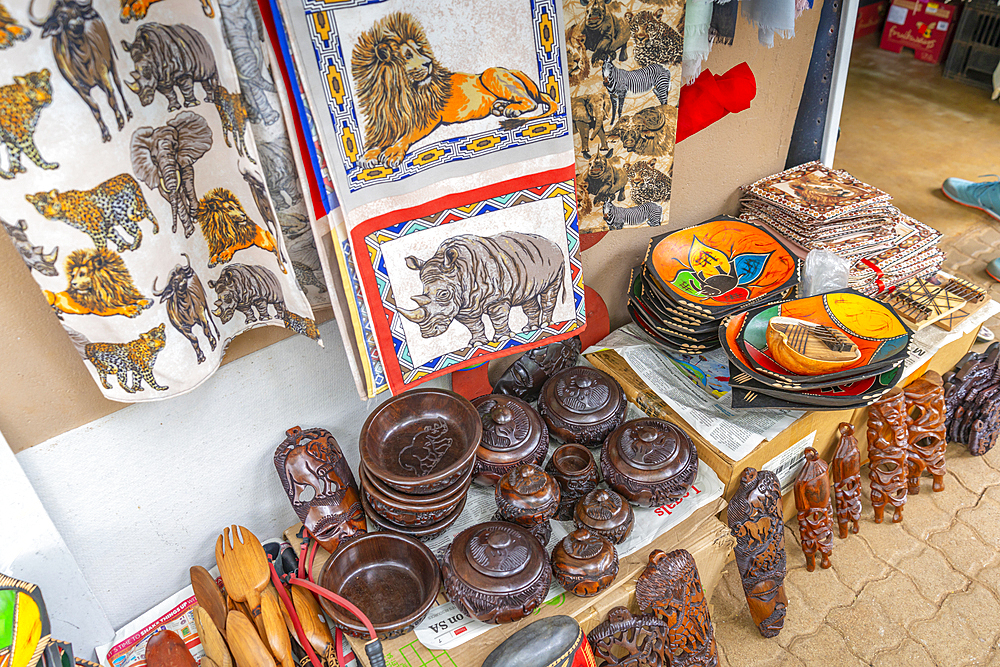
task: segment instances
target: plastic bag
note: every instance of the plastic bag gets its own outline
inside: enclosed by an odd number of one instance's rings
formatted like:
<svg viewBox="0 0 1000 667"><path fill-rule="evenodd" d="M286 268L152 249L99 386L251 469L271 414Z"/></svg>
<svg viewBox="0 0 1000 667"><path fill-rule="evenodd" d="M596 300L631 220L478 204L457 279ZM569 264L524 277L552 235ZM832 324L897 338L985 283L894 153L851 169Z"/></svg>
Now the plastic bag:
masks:
<svg viewBox="0 0 1000 667"><path fill-rule="evenodd" d="M800 297L807 297L847 288L850 269L848 261L827 250L812 250L806 255L803 278L800 287Z"/></svg>

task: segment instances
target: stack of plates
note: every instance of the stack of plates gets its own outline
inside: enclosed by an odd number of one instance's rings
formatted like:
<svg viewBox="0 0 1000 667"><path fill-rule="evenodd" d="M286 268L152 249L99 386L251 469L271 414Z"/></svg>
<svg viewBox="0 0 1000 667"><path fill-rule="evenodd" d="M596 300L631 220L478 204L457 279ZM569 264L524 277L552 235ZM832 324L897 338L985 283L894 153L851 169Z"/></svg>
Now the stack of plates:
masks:
<svg viewBox="0 0 1000 667"><path fill-rule="evenodd" d="M733 313L780 299L799 282L801 262L778 237L764 228L731 217L720 217L651 240L644 263L632 270L628 306L633 321L668 351L680 354L698 354L719 347L718 329L721 321Z"/></svg>
<svg viewBox="0 0 1000 667"><path fill-rule="evenodd" d="M767 225L806 249L826 249L852 262L849 286L870 295L882 292L913 277L921 277L937 271L944 259L944 253L936 246L942 235L926 225L903 214L890 204L890 195L855 178L847 172L828 168L818 162L811 162L767 177L745 187L740 217Z"/></svg>
<svg viewBox="0 0 1000 667"><path fill-rule="evenodd" d="M851 409L867 405L887 392L901 379L911 332L891 308L852 289L799 299L792 299L751 309L728 318L720 328L719 334L722 345L730 361L734 408L772 408L814 410ZM861 357L843 369L818 375L801 375L788 370L775 360L766 340L767 322L778 316L789 317L824 326L843 334L858 347Z"/></svg>

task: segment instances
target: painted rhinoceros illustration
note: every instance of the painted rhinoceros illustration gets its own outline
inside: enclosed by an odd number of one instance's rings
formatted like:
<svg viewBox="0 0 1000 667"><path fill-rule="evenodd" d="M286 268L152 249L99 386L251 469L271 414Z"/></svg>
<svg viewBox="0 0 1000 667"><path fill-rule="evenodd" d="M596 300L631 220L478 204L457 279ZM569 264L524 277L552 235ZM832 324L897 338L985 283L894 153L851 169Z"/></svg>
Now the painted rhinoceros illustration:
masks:
<svg viewBox="0 0 1000 667"><path fill-rule="evenodd" d="M473 334L469 346L489 343L482 318L485 313L492 322L495 340L510 338L509 316L511 308L520 306L529 320L523 331L535 330L552 322L554 310L564 294L565 262L563 253L556 244L542 236L526 233L506 232L491 236L460 235L442 242L431 258L423 262L412 255L406 258L407 268L418 270L424 291L411 298L419 306L412 310L398 308L401 315L419 325L422 337L427 338L442 335L455 319Z"/></svg>

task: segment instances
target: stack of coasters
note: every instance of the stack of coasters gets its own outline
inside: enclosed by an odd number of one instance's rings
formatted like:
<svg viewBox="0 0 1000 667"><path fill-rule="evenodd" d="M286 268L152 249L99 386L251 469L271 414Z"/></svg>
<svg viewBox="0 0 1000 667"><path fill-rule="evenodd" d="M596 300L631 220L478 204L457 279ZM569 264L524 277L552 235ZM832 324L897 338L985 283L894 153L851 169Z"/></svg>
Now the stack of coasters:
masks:
<svg viewBox="0 0 1000 667"><path fill-rule="evenodd" d="M837 410L864 407L888 392L902 377L911 331L891 308L854 290L844 290L800 299L792 299L753 308L730 317L719 327L720 342L730 361L733 408L773 408L811 410ZM783 344L791 347L817 366L827 364L829 368L806 373L799 368L789 370L789 362L778 347ZM780 344L772 337L776 322L793 322ZM851 362L824 361L849 352L855 356ZM790 318L773 322L773 318Z"/></svg>
<svg viewBox="0 0 1000 667"><path fill-rule="evenodd" d="M901 213L890 204L891 195L857 179L845 171L828 168L818 162L810 162L767 177L743 188L740 218L765 224L808 250L825 249L853 262L849 286L868 295L878 294L912 278L932 274L940 268L945 256L936 246L943 236L928 226Z"/></svg>
<svg viewBox="0 0 1000 667"><path fill-rule="evenodd" d="M725 216L651 239L643 264L634 268L631 275L628 309L635 323L668 351L681 354L699 354L719 347L718 327L724 318L736 312L785 298L800 279L801 262L781 239L763 227Z"/></svg>

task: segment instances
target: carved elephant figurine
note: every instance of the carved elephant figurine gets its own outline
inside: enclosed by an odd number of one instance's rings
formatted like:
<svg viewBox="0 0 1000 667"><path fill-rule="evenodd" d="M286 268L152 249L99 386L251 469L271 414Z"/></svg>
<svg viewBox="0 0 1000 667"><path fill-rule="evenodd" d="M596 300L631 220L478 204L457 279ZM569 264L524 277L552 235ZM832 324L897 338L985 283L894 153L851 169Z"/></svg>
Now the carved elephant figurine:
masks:
<svg viewBox="0 0 1000 667"><path fill-rule="evenodd" d="M182 224L185 237L190 237L194 232L198 202L194 182L194 163L212 147L212 132L207 122L202 116L190 111L184 111L167 121L166 125L157 128L141 127L133 135L130 146L130 155L135 175L149 187L158 191L171 205L173 222L172 231L176 234L178 221Z"/></svg>

